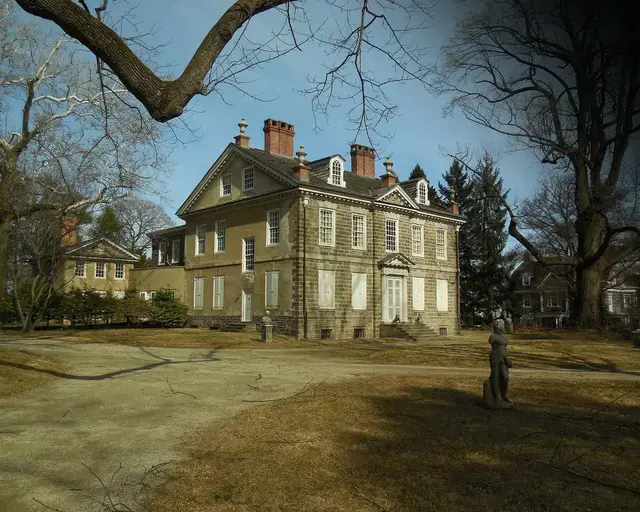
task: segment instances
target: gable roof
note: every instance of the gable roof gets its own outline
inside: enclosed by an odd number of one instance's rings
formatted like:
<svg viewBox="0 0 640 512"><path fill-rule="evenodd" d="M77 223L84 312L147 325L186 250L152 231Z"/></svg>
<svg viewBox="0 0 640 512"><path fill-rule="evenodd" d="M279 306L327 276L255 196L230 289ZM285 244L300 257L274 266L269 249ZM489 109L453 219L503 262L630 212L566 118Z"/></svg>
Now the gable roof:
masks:
<svg viewBox="0 0 640 512"><path fill-rule="evenodd" d="M105 237L101 237L99 238L91 239L68 248L67 254L72 257L77 257L99 259L107 259L111 261L138 262L141 257L129 251L119 244ZM114 254L105 255L104 253L98 253L91 250L101 243L104 243L114 249L121 254L120 255Z"/></svg>
<svg viewBox="0 0 640 512"><path fill-rule="evenodd" d="M397 184L391 187L385 189L387 190L381 192L376 199L377 202L382 202L384 199L389 197L394 194L399 194L411 207L415 209L419 209L418 205L405 191L399 184Z"/></svg>

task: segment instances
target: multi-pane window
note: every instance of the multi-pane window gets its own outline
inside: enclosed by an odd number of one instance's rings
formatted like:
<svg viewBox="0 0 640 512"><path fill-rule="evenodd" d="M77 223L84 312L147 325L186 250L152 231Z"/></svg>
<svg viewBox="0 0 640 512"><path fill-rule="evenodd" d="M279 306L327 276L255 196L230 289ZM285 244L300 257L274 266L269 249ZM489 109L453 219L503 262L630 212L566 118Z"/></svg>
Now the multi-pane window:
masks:
<svg viewBox="0 0 640 512"><path fill-rule="evenodd" d="M231 176L232 175L228 174L227 175L223 175L221 179L221 186L220 195L223 196L227 196L231 195Z"/></svg>
<svg viewBox="0 0 640 512"><path fill-rule="evenodd" d="M446 239L446 230L442 229L436 229L436 259L447 260Z"/></svg>
<svg viewBox="0 0 640 512"><path fill-rule="evenodd" d="M279 271L270 271L265 273L265 287L266 303L266 307L274 308L278 308L278 293Z"/></svg>
<svg viewBox="0 0 640 512"><path fill-rule="evenodd" d="M254 188L254 169L253 167L249 167L244 169L243 184L243 190L250 190Z"/></svg>
<svg viewBox="0 0 640 512"><path fill-rule="evenodd" d="M353 215L352 220L352 248L359 249L366 249L366 226L365 221L366 219L364 215Z"/></svg>
<svg viewBox="0 0 640 512"><path fill-rule="evenodd" d="M332 163L331 168L331 184L338 186L342 186L342 163L338 159L334 159Z"/></svg>
<svg viewBox="0 0 640 512"><path fill-rule="evenodd" d="M559 307L560 305L560 298L559 294L555 293L551 293L547 295L547 307Z"/></svg>
<svg viewBox="0 0 640 512"><path fill-rule="evenodd" d="M83 278L86 277L86 265L85 261L76 261L75 266L75 277L79 277Z"/></svg>
<svg viewBox="0 0 640 512"><path fill-rule="evenodd" d="M318 270L318 307L324 309L335 309L335 271L331 270Z"/></svg>
<svg viewBox="0 0 640 512"><path fill-rule="evenodd" d="M335 241L334 235L335 227L335 211L328 209L320 209L319 226L319 245L333 246Z"/></svg>
<svg viewBox="0 0 640 512"><path fill-rule="evenodd" d="M121 280L124 279L125 275L125 271L124 264L122 263L117 263L115 264L115 268L114 275L115 279Z"/></svg>
<svg viewBox="0 0 640 512"><path fill-rule="evenodd" d="M424 247L423 238L423 225L412 224L412 256L423 256Z"/></svg>
<svg viewBox="0 0 640 512"><path fill-rule="evenodd" d="M427 196L427 187L425 183L421 181L418 186L418 202L421 204L426 204Z"/></svg>
<svg viewBox="0 0 640 512"><path fill-rule="evenodd" d="M280 240L280 210L272 210L267 212L267 245L271 245L278 244Z"/></svg>
<svg viewBox="0 0 640 512"><path fill-rule="evenodd" d="M522 304L524 308L530 308L531 306L531 295L527 294L522 296Z"/></svg>
<svg viewBox="0 0 640 512"><path fill-rule="evenodd" d="M158 264L163 265L166 261L166 242L161 242L159 243L158 254Z"/></svg>
<svg viewBox="0 0 640 512"><path fill-rule="evenodd" d="M220 220L215 223L215 246L214 248L215 252L221 252L225 251L226 243L226 220Z"/></svg>
<svg viewBox="0 0 640 512"><path fill-rule="evenodd" d="M254 271L255 259L255 240L252 236L251 238L244 238L243 241L244 250L243 251L243 257L242 266L243 272L250 272Z"/></svg>
<svg viewBox="0 0 640 512"><path fill-rule="evenodd" d="M529 286L531 285L532 275L530 274L524 274L522 277L522 285L525 286Z"/></svg>
<svg viewBox="0 0 640 512"><path fill-rule="evenodd" d="M385 244L386 252L398 252L398 220L391 220L387 219L385 223Z"/></svg>
<svg viewBox="0 0 640 512"><path fill-rule="evenodd" d="M95 277L98 278L102 278L102 279L106 278L106 266L105 262L96 262L95 273Z"/></svg>
<svg viewBox="0 0 640 512"><path fill-rule="evenodd" d="M199 225L196 229L196 255L200 255L205 254L206 240L206 225Z"/></svg>
<svg viewBox="0 0 640 512"><path fill-rule="evenodd" d="M205 277L195 277L194 280L194 309L203 309L204 305L204 289Z"/></svg>
<svg viewBox="0 0 640 512"><path fill-rule="evenodd" d="M178 239L172 241L172 250L171 263L178 263L180 259L180 240Z"/></svg>
<svg viewBox="0 0 640 512"><path fill-rule="evenodd" d="M224 276L213 276L213 308L222 308L224 303Z"/></svg>

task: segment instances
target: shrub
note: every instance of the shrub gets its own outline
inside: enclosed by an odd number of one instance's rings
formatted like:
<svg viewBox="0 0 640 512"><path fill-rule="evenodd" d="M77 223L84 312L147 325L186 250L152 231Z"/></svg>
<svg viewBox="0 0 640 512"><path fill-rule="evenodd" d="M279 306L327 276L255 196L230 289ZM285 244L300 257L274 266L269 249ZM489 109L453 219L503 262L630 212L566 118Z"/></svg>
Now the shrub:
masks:
<svg viewBox="0 0 640 512"><path fill-rule="evenodd" d="M142 299L138 298L135 292L127 292L124 298L116 301L116 307L115 316L120 319L124 320L129 325L138 325L149 320L152 314L152 308L148 302Z"/></svg>
<svg viewBox="0 0 640 512"><path fill-rule="evenodd" d="M177 299L173 291L162 289L156 293L152 301L152 310L151 321L163 327L183 327L187 321L187 306Z"/></svg>

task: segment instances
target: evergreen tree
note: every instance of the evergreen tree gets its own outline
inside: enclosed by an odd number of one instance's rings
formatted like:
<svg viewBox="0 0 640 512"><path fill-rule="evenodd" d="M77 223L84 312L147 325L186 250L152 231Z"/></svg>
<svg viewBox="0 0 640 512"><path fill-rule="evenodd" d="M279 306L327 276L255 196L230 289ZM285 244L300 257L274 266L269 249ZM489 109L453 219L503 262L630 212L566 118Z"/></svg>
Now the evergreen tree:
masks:
<svg viewBox="0 0 640 512"><path fill-rule="evenodd" d="M508 237L506 230L506 212L501 197L505 199L508 191L503 191L503 181L490 154L485 152L478 165L476 176L472 182L472 189L468 197L468 205L464 213L468 219L465 244L470 260L470 275L461 278L467 290L466 309L468 314L481 315L486 323L490 320L493 312L499 308L505 308L509 301L509 268L508 259L504 253Z"/></svg>
<svg viewBox="0 0 640 512"><path fill-rule="evenodd" d="M426 175L424 171L419 164L418 162L412 171L409 177L410 180L422 178L426 179Z"/></svg>
<svg viewBox="0 0 640 512"><path fill-rule="evenodd" d="M121 231L122 227L114 208L108 205L102 212L95 222L90 232L91 238L100 238L105 237L115 242L119 242L121 238Z"/></svg>
<svg viewBox="0 0 640 512"><path fill-rule="evenodd" d="M459 243L460 253L459 257L460 273L460 299L461 319L467 325L473 326L475 308L472 296L474 291L472 287L472 279L474 271L472 263L473 259L473 250L469 240L471 224L474 220L468 216L472 203L473 184L457 159L455 160L443 177L445 183L438 184L441 196L445 202L449 202L453 192L455 201L459 203L460 213L467 216L467 223L460 228L459 235Z"/></svg>

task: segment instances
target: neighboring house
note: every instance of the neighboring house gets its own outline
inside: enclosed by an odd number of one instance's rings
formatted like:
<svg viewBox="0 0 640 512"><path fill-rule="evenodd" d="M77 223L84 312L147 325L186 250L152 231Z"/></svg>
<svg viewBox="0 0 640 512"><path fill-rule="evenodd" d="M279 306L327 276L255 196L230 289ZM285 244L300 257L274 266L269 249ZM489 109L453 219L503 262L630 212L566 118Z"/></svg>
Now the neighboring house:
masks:
<svg viewBox="0 0 640 512"><path fill-rule="evenodd" d="M147 266L143 268L137 268L133 271L131 284L141 298L150 301L158 290L167 289L175 292L175 296L185 301L185 272L184 243L186 227L182 225L157 231L149 234L152 242L152 254Z"/></svg>
<svg viewBox="0 0 640 512"><path fill-rule="evenodd" d="M534 324L549 328L561 327L568 321L571 311L572 303L566 280L549 268L527 257L513 273L516 305L521 314L514 320L521 324ZM639 303L640 291L640 275L618 272L602 282L602 304L605 320L612 327L619 326L632 327L636 326L640 315Z"/></svg>
<svg viewBox="0 0 640 512"><path fill-rule="evenodd" d="M399 182L389 159L385 163L386 172L378 179L375 175L375 150L359 145L350 146L351 170L346 170L346 162L338 153L308 162L302 145L294 158L294 127L290 124L269 119L264 122L264 149L250 148L244 120L239 124L241 132L217 159L177 212L186 225L153 234L153 269L155 282L179 289L182 285L192 323L202 326L220 326L242 322L251 325L268 311L279 331L312 338L378 337L381 325L392 324L394 319L414 323L418 317L439 334L457 333L459 316L458 249L458 229L464 222L454 202L449 210L430 203L426 179Z"/></svg>
<svg viewBox="0 0 640 512"><path fill-rule="evenodd" d="M77 219L69 218L64 220L64 228L65 232L62 238L62 243L66 248L68 259L60 278L61 284L67 291L73 288L93 290L104 296L110 291L117 297L123 297L129 286L129 281L134 264L139 261L139 256L130 252L118 244L106 238L93 239L78 243L76 231Z"/></svg>

